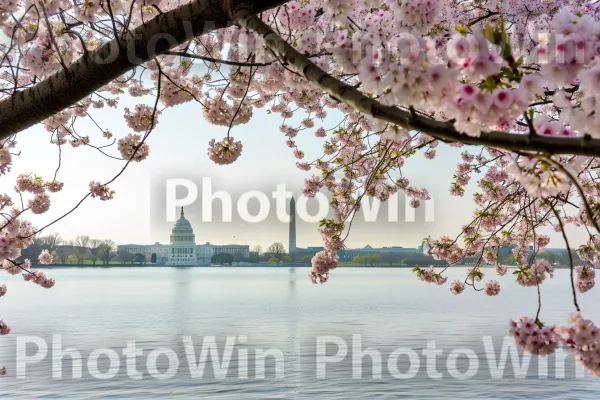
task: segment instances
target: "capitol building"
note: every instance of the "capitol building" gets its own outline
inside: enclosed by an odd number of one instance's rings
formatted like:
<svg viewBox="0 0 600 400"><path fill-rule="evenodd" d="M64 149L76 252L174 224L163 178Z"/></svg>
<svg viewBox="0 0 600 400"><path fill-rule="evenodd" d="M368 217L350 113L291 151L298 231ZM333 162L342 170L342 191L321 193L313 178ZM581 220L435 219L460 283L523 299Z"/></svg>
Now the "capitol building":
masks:
<svg viewBox="0 0 600 400"><path fill-rule="evenodd" d="M138 245L134 244L120 245L117 248L118 251L124 251L134 254L143 254L148 262L156 257L156 264L171 266L195 266L210 265L212 257L217 254L226 253L234 256L238 254L245 258L249 257L249 245L215 245L208 242L204 244L196 244L193 229L190 223L184 216L183 206L180 217L176 222L172 230L170 237L170 244L164 244L156 243L152 245Z"/></svg>

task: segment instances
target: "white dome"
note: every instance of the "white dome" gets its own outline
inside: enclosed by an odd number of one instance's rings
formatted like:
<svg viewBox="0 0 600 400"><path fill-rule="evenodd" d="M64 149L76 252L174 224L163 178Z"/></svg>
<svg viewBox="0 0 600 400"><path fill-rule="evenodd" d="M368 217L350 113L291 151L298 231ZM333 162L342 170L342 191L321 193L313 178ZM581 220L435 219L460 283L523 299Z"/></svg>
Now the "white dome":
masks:
<svg viewBox="0 0 600 400"><path fill-rule="evenodd" d="M180 218L176 221L175 225L172 230L170 240L172 244L191 243L195 243L195 237L192 226L188 220L184 216L183 208L182 206Z"/></svg>

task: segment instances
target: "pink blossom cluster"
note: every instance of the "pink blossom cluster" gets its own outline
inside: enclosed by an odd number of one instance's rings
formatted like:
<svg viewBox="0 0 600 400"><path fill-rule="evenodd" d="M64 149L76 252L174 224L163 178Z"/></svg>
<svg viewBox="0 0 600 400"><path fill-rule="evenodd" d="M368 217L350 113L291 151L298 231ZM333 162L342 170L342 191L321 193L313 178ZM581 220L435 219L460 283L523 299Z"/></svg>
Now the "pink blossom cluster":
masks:
<svg viewBox="0 0 600 400"><path fill-rule="evenodd" d="M41 214L46 212L50 207L50 198L46 192L47 189L50 192L57 192L61 190L64 184L55 181L51 182L44 182L41 177L22 174L17 177L15 189L20 193L24 193L29 192L33 194L33 197L27 203L29 209L35 214Z"/></svg>
<svg viewBox="0 0 600 400"><path fill-rule="evenodd" d="M23 56L22 60L22 64L25 68L29 69L31 73L40 76L47 76L55 72L61 68L61 63L68 65L72 63L76 54L73 41L66 39L66 35L54 39L46 32L37 33L36 39L30 47L28 53Z"/></svg>
<svg viewBox="0 0 600 400"><path fill-rule="evenodd" d="M507 171L533 196L540 197L545 197L557 195L561 193L565 194L569 192L571 186L571 182L567 174L560 170L550 168L534 158L527 158L521 157L520 159L513 162L507 167Z"/></svg>
<svg viewBox="0 0 600 400"><path fill-rule="evenodd" d="M128 88L128 90L129 94L133 97L140 97L145 96L151 93L151 90L144 87L140 81L136 79L132 79L132 80ZM131 125L130 128L134 129ZM137 109L138 105L137 107L136 105L136 111ZM126 113L127 115L127 111L126 109Z"/></svg>
<svg viewBox="0 0 600 400"><path fill-rule="evenodd" d="M456 242L456 241L448 236L443 236L438 240L434 241L430 245L431 247L429 251L433 258L437 260L447 260L450 264L454 264L460 261L463 258L462 251Z"/></svg>
<svg viewBox="0 0 600 400"><path fill-rule="evenodd" d="M2 263L2 267L7 273L11 275L15 275L19 274L21 270L19 264L19 263L9 259L5 259Z"/></svg>
<svg viewBox="0 0 600 400"><path fill-rule="evenodd" d="M118 141L118 149L123 159L128 161L131 160L137 162L142 161L148 157L150 150L148 143L142 143L142 136L135 134L129 134L123 138Z"/></svg>
<svg viewBox="0 0 600 400"><path fill-rule="evenodd" d="M489 250L487 250L483 252L483 260L488 264L492 264L492 265L497 263L497 253L493 251Z"/></svg>
<svg viewBox="0 0 600 400"><path fill-rule="evenodd" d="M5 296L7 292L7 288L5 284L4 284L0 286L0 297Z"/></svg>
<svg viewBox="0 0 600 400"><path fill-rule="evenodd" d="M170 71L170 79L163 79L161 86L161 92L160 99L163 104L168 107L171 107L198 99L200 98L200 91L198 83L188 79L179 71Z"/></svg>
<svg viewBox="0 0 600 400"><path fill-rule="evenodd" d="M343 224L335 223L329 220L327 223L319 228L319 231L323 240L325 249L332 251L339 251L345 248L344 242L341 237L343 229Z"/></svg>
<svg viewBox="0 0 600 400"><path fill-rule="evenodd" d="M481 282L481 281L485 275L481 270L479 267L471 267L467 269L467 280L468 280L472 282Z"/></svg>
<svg viewBox="0 0 600 400"><path fill-rule="evenodd" d="M536 115L533 121L533 126L535 131L538 135L547 136L569 137L576 136L575 131L569 127L564 125L562 122L550 119L548 117L540 115Z"/></svg>
<svg viewBox="0 0 600 400"><path fill-rule="evenodd" d="M598 80L597 76L599 69L597 57L598 37L593 33L599 30L599 21L586 13L579 14L571 9L564 7L553 17L551 25L552 31L557 33L550 41L540 42L533 56L542 63L541 72L547 80L549 87L564 87L579 80L582 88L583 97L577 106L572 105L569 98L559 100L557 105L563 109L561 120L572 125L574 129L590 134L597 137L600 133L597 123L598 119L594 112L598 99Z"/></svg>
<svg viewBox="0 0 600 400"><path fill-rule="evenodd" d="M547 277L553 278L554 271L554 267L550 266L547 260L541 259L536 259L533 265L526 264L517 270L517 282L522 286L528 287L540 285Z"/></svg>
<svg viewBox="0 0 600 400"><path fill-rule="evenodd" d="M12 260L18 258L21 254L21 250L33 243L34 239L35 230L31 223L27 221L21 220L18 216L19 213L14 210L9 214L11 218L0 230L0 260L4 260L2 266L6 268L8 260Z"/></svg>
<svg viewBox="0 0 600 400"><path fill-rule="evenodd" d="M214 125L217 125L229 127L247 123L253 115L252 110L253 109L246 104L234 99L231 104L226 101L219 95L218 99L206 101L206 106L203 110L203 114L206 121Z"/></svg>
<svg viewBox="0 0 600 400"><path fill-rule="evenodd" d="M573 357L575 363L582 366L590 373L596 376L600 376L600 329L590 320L584 320L580 312L574 312L569 315L568 326L560 326L556 328L556 333L563 341L567 349Z"/></svg>
<svg viewBox="0 0 600 400"><path fill-rule="evenodd" d="M133 112L129 108L125 108L125 114L124 116L128 126L136 132L146 132L157 125L158 121L158 117L160 113L157 109L156 112L153 107L143 104L139 104L135 106L135 108Z"/></svg>
<svg viewBox="0 0 600 400"><path fill-rule="evenodd" d="M107 186L99 182L92 181L89 185L89 190L92 198L99 197L103 201L111 200L115 194L115 190L110 190Z"/></svg>
<svg viewBox="0 0 600 400"><path fill-rule="evenodd" d="M239 141L235 141L234 137L226 137L217 143L214 138L209 142L208 155L211 160L217 164L222 165L230 164L236 161L241 154L243 147L242 143Z"/></svg>
<svg viewBox="0 0 600 400"><path fill-rule="evenodd" d="M37 271L28 271L22 274L25 281L30 281L44 288L52 288L55 284L55 279L47 278L43 272Z"/></svg>
<svg viewBox="0 0 600 400"><path fill-rule="evenodd" d="M22 174L17 177L16 182L16 190L21 193L28 192L35 194L40 194L44 193L44 183L41 177Z"/></svg>
<svg viewBox="0 0 600 400"><path fill-rule="evenodd" d="M10 333L11 329L3 320L0 320L0 335L6 335Z"/></svg>
<svg viewBox="0 0 600 400"><path fill-rule="evenodd" d="M323 283L327 282L329 275L330 271L336 268L338 264L339 259L336 253L327 250L323 250L315 254L311 260L312 267L309 271L309 277L313 283Z"/></svg>
<svg viewBox="0 0 600 400"><path fill-rule="evenodd" d="M485 283L484 288L483 290L486 295L491 296L497 296L500 292L500 284L498 281L494 280L490 280Z"/></svg>
<svg viewBox="0 0 600 400"><path fill-rule="evenodd" d="M2 170L8 167L12 162L12 156L9 149L5 147L0 147L0 170Z"/></svg>
<svg viewBox="0 0 600 400"><path fill-rule="evenodd" d="M500 276L505 276L508 270L508 266L497 264L495 267L495 269L496 273Z"/></svg>
<svg viewBox="0 0 600 400"><path fill-rule="evenodd" d="M405 0L400 2L394 1L391 2L391 7L395 17L394 22L396 26L413 29L417 32L421 33L425 33L436 23L441 11L441 0Z"/></svg>
<svg viewBox="0 0 600 400"><path fill-rule="evenodd" d="M531 319L526 317L521 317L516 320L510 320L510 334L514 337L516 344L526 352L535 355L542 356L546 356L552 353L558 348L559 342L559 338L555 332L556 327L547 327L538 325L535 319Z"/></svg>
<svg viewBox="0 0 600 400"><path fill-rule="evenodd" d="M498 89L491 93L479 89L475 86L471 84L465 84L460 87L457 96L454 101L453 106L449 111L449 115L456 118L455 124L456 129L468 135L478 137L484 128L509 131L513 128L513 121L526 106L533 97L535 93L528 93L523 90L517 89Z"/></svg>
<svg viewBox="0 0 600 400"><path fill-rule="evenodd" d="M582 245L577 249L577 253L581 260L585 261L591 264L595 267L600 266L599 254L600 250L600 236L594 235L589 239L587 244Z"/></svg>
<svg viewBox="0 0 600 400"><path fill-rule="evenodd" d="M44 213L49 210L50 206L50 197L44 193L35 194L33 198L29 200L28 204L28 208L35 214L40 214Z"/></svg>
<svg viewBox="0 0 600 400"><path fill-rule="evenodd" d="M431 266L426 269L422 269L418 267L415 267L417 274L419 280L428 283L434 283L437 285L442 285L446 283L449 277L436 273L435 267Z"/></svg>
<svg viewBox="0 0 600 400"><path fill-rule="evenodd" d="M584 293L592 289L595 285L595 268L588 266L580 266L576 268L576 275L575 286L579 292Z"/></svg>
<svg viewBox="0 0 600 400"><path fill-rule="evenodd" d="M455 280L450 284L449 289L452 294L457 295L461 294L463 292L465 288L465 284L463 281Z"/></svg>
<svg viewBox="0 0 600 400"><path fill-rule="evenodd" d="M47 265L52 263L53 259L53 257L47 249L46 249L42 251L38 257L38 262L39 260L40 264L44 264Z"/></svg>
<svg viewBox="0 0 600 400"><path fill-rule="evenodd" d="M54 193L59 192L63 189L64 185L64 183L56 181L51 181L53 182L46 182L45 185L48 191Z"/></svg>
<svg viewBox="0 0 600 400"><path fill-rule="evenodd" d="M348 1L340 0L324 0L323 5L324 10L329 14L332 23L338 25L340 27L344 26L348 16L352 14L353 8L353 3ZM310 23L310 19L306 21ZM317 6L319 3L316 3Z"/></svg>

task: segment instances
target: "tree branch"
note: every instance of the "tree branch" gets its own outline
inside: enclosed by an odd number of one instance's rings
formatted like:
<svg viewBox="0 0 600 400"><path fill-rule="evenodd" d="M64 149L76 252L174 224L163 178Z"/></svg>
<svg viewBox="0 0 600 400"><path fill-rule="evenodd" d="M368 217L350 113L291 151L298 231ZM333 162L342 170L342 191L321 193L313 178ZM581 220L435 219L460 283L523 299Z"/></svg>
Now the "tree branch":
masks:
<svg viewBox="0 0 600 400"><path fill-rule="evenodd" d="M123 34L122 38L115 38L97 49L84 55L65 69L54 74L30 88L14 93L0 102L0 140L30 127L67 108L132 69L199 35L228 26L230 22L239 19L239 14L260 13L284 3L288 0L256 0L251 2L246 0L195 0L171 11L163 13L133 30Z"/></svg>
<svg viewBox="0 0 600 400"><path fill-rule="evenodd" d="M242 27L255 32L263 36L267 47L279 57L281 61L293 67L308 80L314 83L333 97L351 106L357 111L406 128L416 130L443 141L458 142L471 145L488 146L513 151L539 151L551 154L573 154L589 156L600 156L600 139L592 139L588 136L576 138L544 137L536 135L510 134L498 131L482 132L480 137L474 137L458 132L451 121L440 121L420 115L413 115L409 112L396 107L386 106L377 101L366 96L355 88L344 83L319 68L308 58L297 51L267 25L255 15L249 12L240 12L236 21Z"/></svg>
<svg viewBox="0 0 600 400"><path fill-rule="evenodd" d="M250 67L258 67L267 66L273 63L272 62L268 63L250 63L233 61L220 59L216 59L211 57L203 56L195 54L184 52L168 51L162 54L171 55L183 57L188 58L199 59L204 61L216 63L233 66Z"/></svg>

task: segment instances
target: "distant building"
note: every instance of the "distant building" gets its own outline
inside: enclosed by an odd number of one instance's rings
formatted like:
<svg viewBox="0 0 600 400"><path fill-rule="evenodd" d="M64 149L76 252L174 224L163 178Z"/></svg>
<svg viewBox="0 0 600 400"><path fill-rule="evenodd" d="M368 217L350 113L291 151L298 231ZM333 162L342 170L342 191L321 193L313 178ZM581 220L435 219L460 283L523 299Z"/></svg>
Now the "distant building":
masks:
<svg viewBox="0 0 600 400"><path fill-rule="evenodd" d="M308 247L306 248L296 248L295 257L297 259L299 259L305 256L312 256L325 248L321 247Z"/></svg>
<svg viewBox="0 0 600 400"><path fill-rule="evenodd" d="M248 245L216 245L209 242L198 245L195 242L195 236L191 224L184 216L184 212L182 207L180 217L176 222L172 230L170 237L170 244L161 244L157 242L153 245L143 245L133 244L119 245L116 250L136 254L143 254L149 262L152 258L153 253L156 257L156 263L171 266L185 266L210 265L213 255L223 253L227 253L235 256L237 254L244 258L248 258L250 253Z"/></svg>
<svg viewBox="0 0 600 400"><path fill-rule="evenodd" d="M357 256L361 256L373 254L399 254L422 253L422 247L416 248L408 248L397 246L374 248L368 245L363 248L347 248L338 252L338 254L340 261L352 261L353 258ZM296 258L308 255L313 255L323 250L323 247L309 247L307 248L296 248Z"/></svg>
<svg viewBox="0 0 600 400"><path fill-rule="evenodd" d="M341 261L352 261L353 257L375 254L382 254L391 253L395 254L418 253L422 253L422 247L420 251L419 248L408 248L397 246L374 248L368 245L363 248L356 248L352 249L348 248L340 251L338 254Z"/></svg>

